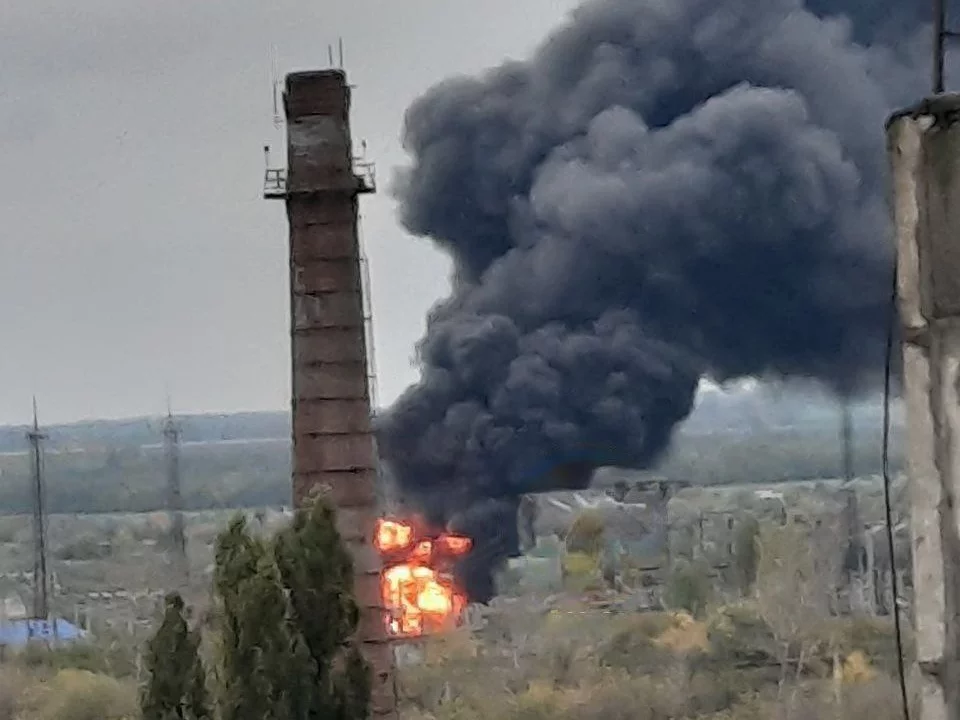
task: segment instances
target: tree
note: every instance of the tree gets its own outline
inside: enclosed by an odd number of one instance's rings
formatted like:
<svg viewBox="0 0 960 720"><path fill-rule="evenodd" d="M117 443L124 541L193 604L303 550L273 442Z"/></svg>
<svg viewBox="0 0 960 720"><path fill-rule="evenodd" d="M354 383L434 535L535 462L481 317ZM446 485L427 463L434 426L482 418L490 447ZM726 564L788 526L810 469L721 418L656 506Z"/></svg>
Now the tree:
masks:
<svg viewBox="0 0 960 720"><path fill-rule="evenodd" d="M741 595L747 595L753 587L757 576L759 523L755 517L747 516L738 526L734 540L734 563L737 584Z"/></svg>
<svg viewBox="0 0 960 720"><path fill-rule="evenodd" d="M277 536L274 547L276 563L289 599L291 633L301 639L311 661L314 712L309 717L335 720L349 720L366 717L371 695L370 670L352 641L359 622L359 611L353 595L353 562L337 531L333 509L318 500L297 514L292 525Z"/></svg>
<svg viewBox="0 0 960 720"><path fill-rule="evenodd" d="M358 649L352 643L359 620L359 611L353 596L353 561L337 532L334 511L320 501L297 513L292 524L269 543L252 535L243 517L234 520L217 542L215 584L220 607L222 715L224 720L356 720L367 718L371 692L370 672Z"/></svg>
<svg viewBox="0 0 960 720"><path fill-rule="evenodd" d="M705 610L711 594L711 581L706 567L699 563L693 563L682 560L676 564L668 579L664 599L666 606L672 609L685 610L695 617L701 616Z"/></svg>
<svg viewBox="0 0 960 720"><path fill-rule="evenodd" d="M222 690L220 713L223 720L284 720L307 717L306 713L296 709L310 704L302 696L306 690L302 678L309 673L303 653L297 651L295 638L290 635L287 620L286 599L272 555L264 542L249 532L245 518L239 515L217 540L214 583L219 602L221 655L219 668ZM294 685L298 692L290 692Z"/></svg>
<svg viewBox="0 0 960 720"><path fill-rule="evenodd" d="M567 553L581 553L595 558L598 557L603 547L605 531L605 521L601 512L592 509L581 512L572 523L566 535L565 545Z"/></svg>
<svg viewBox="0 0 960 720"><path fill-rule="evenodd" d="M823 627L836 603L836 575L839 543L828 527L820 527L815 534L795 521L782 527L768 526L761 527L758 544L759 553L756 586L756 598L760 614L776 639L781 671L778 688L781 695L787 679L788 665L795 664L795 678L799 680L810 658L823 644Z"/></svg>
<svg viewBox="0 0 960 720"><path fill-rule="evenodd" d="M337 531L333 509L320 502L298 512L291 526L269 541L251 532L243 515L237 516L217 539L215 555L215 639L219 650L215 667L218 686L216 717L220 720L364 720L368 717L371 694L370 670L354 642L360 614L353 596L353 562ZM142 700L143 720L205 720L214 716L208 708L204 670L199 658L200 634L189 630L181 597L170 596L162 623L150 645L149 666L151 680Z"/></svg>
<svg viewBox="0 0 960 720"><path fill-rule="evenodd" d="M205 720L211 716L206 686L206 673L199 654L200 638L198 633L189 628L184 602L178 593L166 596L163 619L159 628L148 644L146 659L148 679L141 701L143 720Z"/></svg>

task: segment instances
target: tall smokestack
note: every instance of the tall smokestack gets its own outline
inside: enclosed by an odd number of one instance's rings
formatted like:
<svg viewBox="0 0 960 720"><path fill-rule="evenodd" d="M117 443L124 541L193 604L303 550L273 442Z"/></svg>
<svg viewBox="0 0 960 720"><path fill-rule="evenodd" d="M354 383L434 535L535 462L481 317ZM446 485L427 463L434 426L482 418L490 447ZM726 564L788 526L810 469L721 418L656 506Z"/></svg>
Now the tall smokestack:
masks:
<svg viewBox="0 0 960 720"><path fill-rule="evenodd" d="M374 191L372 179L355 174L349 122L350 91L342 70L294 73L287 76L284 103L287 124L288 168L282 195L286 203L290 232L293 447L293 498L298 508L316 491L324 495L336 507L340 534L352 553L355 569L355 591L361 614L359 636L373 672L373 717L396 716L392 650L386 635L379 593L380 560L371 544L378 508L376 488L377 460L372 430L357 220L358 195Z"/></svg>

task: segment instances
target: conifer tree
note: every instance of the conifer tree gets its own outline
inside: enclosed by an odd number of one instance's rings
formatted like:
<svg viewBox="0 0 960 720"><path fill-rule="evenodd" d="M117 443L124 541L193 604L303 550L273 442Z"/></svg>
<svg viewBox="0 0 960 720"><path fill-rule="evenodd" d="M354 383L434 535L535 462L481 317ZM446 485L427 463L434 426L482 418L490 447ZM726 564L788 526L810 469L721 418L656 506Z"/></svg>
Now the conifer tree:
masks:
<svg viewBox="0 0 960 720"><path fill-rule="evenodd" d="M292 525L277 536L274 547L276 563L288 595L291 633L301 637L310 657L315 675L313 686L316 690L310 717L319 720L359 720L367 717L371 691L370 670L352 641L359 621L359 611L353 595L353 566L352 559L337 530L333 510L325 503L317 501L298 512Z"/></svg>
<svg viewBox="0 0 960 720"><path fill-rule="evenodd" d="M350 645L360 617L352 592L352 560L337 531L333 511L325 505L319 504L298 512L292 525L269 543L252 533L243 517L239 515L218 538L215 556L214 588L217 599L219 654L217 668L219 681L218 714L219 720L364 720L368 717L371 689L369 668L356 648ZM179 720L187 715L145 715L144 720Z"/></svg>
<svg viewBox="0 0 960 720"><path fill-rule="evenodd" d="M166 596L164 615L160 626L148 645L146 659L148 681L141 698L142 720L208 720L211 716L206 688L206 673L199 655L200 638L198 633L189 628L184 602L178 593Z"/></svg>
<svg viewBox="0 0 960 720"><path fill-rule="evenodd" d="M286 600L272 556L264 542L250 533L243 517L237 517L219 539L216 554L215 583L221 611L221 678L222 682L221 717L225 720L291 720L304 717L301 707L307 705L302 696L305 688L302 678L311 674L304 653L295 653L295 645L288 631Z"/></svg>

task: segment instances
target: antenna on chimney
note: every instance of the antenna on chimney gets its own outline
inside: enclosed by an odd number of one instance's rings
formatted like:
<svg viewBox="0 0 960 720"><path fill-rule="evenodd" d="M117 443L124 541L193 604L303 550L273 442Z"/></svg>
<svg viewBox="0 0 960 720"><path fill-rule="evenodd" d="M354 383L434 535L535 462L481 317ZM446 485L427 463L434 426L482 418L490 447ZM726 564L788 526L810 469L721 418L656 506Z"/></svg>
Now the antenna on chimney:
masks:
<svg viewBox="0 0 960 720"><path fill-rule="evenodd" d="M330 67L333 68L334 66L334 62L333 49L332 45L328 45L328 62Z"/></svg>
<svg viewBox="0 0 960 720"><path fill-rule="evenodd" d="M280 79L279 62L276 45L271 45L271 89L273 108L273 118L274 126L278 128L282 125L283 121L280 111L280 102L279 98L280 92Z"/></svg>
<svg viewBox="0 0 960 720"><path fill-rule="evenodd" d="M342 36L338 40L339 69L344 69L344 46Z"/></svg>

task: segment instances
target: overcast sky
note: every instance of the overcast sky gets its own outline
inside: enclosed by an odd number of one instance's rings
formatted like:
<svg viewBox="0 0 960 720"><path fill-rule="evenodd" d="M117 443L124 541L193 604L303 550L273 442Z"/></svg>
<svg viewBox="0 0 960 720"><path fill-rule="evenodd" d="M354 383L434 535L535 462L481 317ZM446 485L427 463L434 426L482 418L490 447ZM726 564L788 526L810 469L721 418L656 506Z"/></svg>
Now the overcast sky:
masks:
<svg viewBox="0 0 960 720"><path fill-rule="evenodd" d="M228 4L207 0L0 0L0 321L2 325L0 423L24 422L36 393L43 422L161 413L169 387L175 412L283 409L289 404L289 362L286 222L282 204L261 200L264 143L282 146L283 134L272 126L270 46L275 46L281 72L327 66L327 46L344 37L346 67L355 89L353 123L355 140L365 139L383 180L405 159L399 141L404 110L418 94L450 73L476 71L510 57L522 57L577 3L573 0L402 0L233 0ZM371 265L375 342L381 404L389 401L417 376L411 360L429 306L447 291L448 262L425 241L405 237L396 220L394 204L383 186L379 195L362 200L363 234Z"/></svg>

